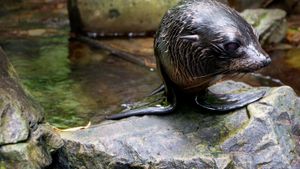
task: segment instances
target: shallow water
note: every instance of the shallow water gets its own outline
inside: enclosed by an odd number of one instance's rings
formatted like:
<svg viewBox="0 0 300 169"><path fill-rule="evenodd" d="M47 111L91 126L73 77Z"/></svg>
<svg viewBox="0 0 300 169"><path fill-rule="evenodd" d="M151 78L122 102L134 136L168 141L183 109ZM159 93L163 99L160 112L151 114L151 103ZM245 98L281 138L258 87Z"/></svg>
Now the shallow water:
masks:
<svg viewBox="0 0 300 169"><path fill-rule="evenodd" d="M295 91L298 96L300 95L300 60L300 48L291 48L293 49L283 50L276 50L271 52L267 52L269 53L272 60L272 63L268 66L256 72L249 74L245 75L241 75L241 78L237 77L232 79L234 79L238 81L242 81L253 86L263 86L276 87L286 85L291 86Z"/></svg>
<svg viewBox="0 0 300 169"><path fill-rule="evenodd" d="M7 53L12 63L15 67L23 83L30 91L34 97L45 109L47 121L56 126L62 128L86 124L90 121L96 123L102 121L105 116L118 108L123 103L131 102L142 97L159 85L160 81L156 73L142 67L138 66L100 50L93 50L84 44L77 45L80 42L72 42L77 43L76 48L76 54L79 60L84 60L85 56L90 61L85 61L75 65L70 63L68 46L70 46L66 36L54 36L45 38L33 38L1 41L1 44Z"/></svg>
<svg viewBox="0 0 300 169"><path fill-rule="evenodd" d="M279 50L272 52L271 51L272 60L272 64L266 68L263 72L263 74L272 77L272 78L274 82L274 78L279 80L285 85L291 86L296 92L300 97L300 48L292 48L294 49L284 50ZM264 84L267 85L269 84Z"/></svg>
<svg viewBox="0 0 300 169"><path fill-rule="evenodd" d="M46 120L51 124L60 128L64 128L86 124L90 121L93 123L97 123L103 120L106 115L119 108L122 103L132 102L144 96L161 83L156 73L145 68L131 63L117 57L113 56L106 52L92 48L79 42L69 42L69 30L64 1L54 1L50 3L46 1L37 1L31 0L26 3L20 3L5 5L0 8L0 13L5 15L0 15L0 24L6 26L0 28L0 45L6 52L18 73L22 83L26 86L33 96L44 108L46 115Z"/></svg>
<svg viewBox="0 0 300 169"><path fill-rule="evenodd" d="M5 5L0 8L0 25L5 25L5 27L0 27L0 44L6 52L17 71L23 84L27 87L37 101L44 107L46 115L46 120L56 127L64 128L87 124L90 120L93 124L102 121L105 116L118 109L122 103L132 102L146 95L160 84L160 80L156 73L146 68L112 55L108 52L93 48L83 43L74 41L69 41L69 30L66 10L64 1L51 1L53 2L29 0L24 3L20 3L17 5ZM241 79L254 86L279 86L283 84L290 85L300 94L300 49L292 49L287 51L274 51L271 55L273 61L271 65L260 72L263 76L246 76ZM141 50L141 53L146 53L145 58L150 55L149 46L152 46L152 40L147 39L145 44L138 43L145 46L145 50ZM154 67L153 56L145 63L146 66ZM137 53L136 49L133 50L127 49L133 53ZM121 47L126 49L126 45Z"/></svg>

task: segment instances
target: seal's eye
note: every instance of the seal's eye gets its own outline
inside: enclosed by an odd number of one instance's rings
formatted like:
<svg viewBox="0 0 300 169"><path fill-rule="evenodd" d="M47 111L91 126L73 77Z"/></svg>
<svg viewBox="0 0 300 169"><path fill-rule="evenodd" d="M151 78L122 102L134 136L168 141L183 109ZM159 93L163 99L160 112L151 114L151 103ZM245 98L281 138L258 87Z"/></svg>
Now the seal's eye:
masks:
<svg viewBox="0 0 300 169"><path fill-rule="evenodd" d="M230 42L226 44L225 45L224 47L227 52L233 52L239 48L240 46L240 44L236 42Z"/></svg>

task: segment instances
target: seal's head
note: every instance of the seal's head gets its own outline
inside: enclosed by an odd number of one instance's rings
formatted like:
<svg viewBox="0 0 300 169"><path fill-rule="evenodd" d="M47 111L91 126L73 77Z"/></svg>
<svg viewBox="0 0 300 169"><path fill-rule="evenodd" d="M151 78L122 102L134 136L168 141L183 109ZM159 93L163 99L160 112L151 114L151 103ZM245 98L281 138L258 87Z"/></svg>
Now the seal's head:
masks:
<svg viewBox="0 0 300 169"><path fill-rule="evenodd" d="M219 74L236 73L251 72L259 69L269 64L271 60L261 47L258 40L258 36L256 32L236 11L225 5L215 0L191 0L181 2L175 7L167 12L162 21L155 40L154 45L156 58L159 69L165 73L173 84L182 90L202 86L211 80Z"/></svg>

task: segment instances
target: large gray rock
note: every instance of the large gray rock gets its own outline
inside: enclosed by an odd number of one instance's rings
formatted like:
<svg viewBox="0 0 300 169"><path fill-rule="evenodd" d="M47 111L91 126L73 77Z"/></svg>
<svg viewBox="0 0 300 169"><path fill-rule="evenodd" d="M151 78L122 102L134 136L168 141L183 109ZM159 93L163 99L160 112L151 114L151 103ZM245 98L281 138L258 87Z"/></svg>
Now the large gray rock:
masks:
<svg viewBox="0 0 300 169"><path fill-rule="evenodd" d="M31 133L31 137L27 141L13 144L4 145L0 146L0 168L3 167L9 169L39 169L47 166L51 164L52 160L51 153L61 147L63 143L58 133L54 132L53 128L49 125L45 124L40 124L36 130Z"/></svg>
<svg viewBox="0 0 300 169"><path fill-rule="evenodd" d="M278 9L248 9L244 11L241 14L247 21L249 23L256 29L260 37L260 40L261 44L265 44L276 43L280 42L285 37L287 29L286 13L284 10Z"/></svg>
<svg viewBox="0 0 300 169"><path fill-rule="evenodd" d="M23 87L19 83L18 79L12 66L8 61L6 56L0 47L0 168L29 169L38 169L50 165L52 161L51 152L61 147L63 143L58 134L53 129L53 128L43 123L43 114L41 108L33 101L28 93L24 91Z"/></svg>
<svg viewBox="0 0 300 169"><path fill-rule="evenodd" d="M0 102L0 145L7 144L15 143L26 140L29 137L30 129L35 129L38 123L42 121L43 117L42 112L39 106L35 103L33 101L23 89L18 80L13 67L8 61L2 49L0 48Z"/></svg>
<svg viewBox="0 0 300 169"><path fill-rule="evenodd" d="M86 168L90 169L111 168L198 168L216 168L220 169L231 168L273 168L295 168L299 167L300 108L300 101L290 87L284 86L276 88L264 88L267 92L266 96L261 100L249 105L245 108L224 114L208 113L193 107L188 107L180 108L175 114L164 116L153 116L133 117L117 121L106 121L100 124L87 129L70 132L62 132L61 135L66 145L61 149L57 155L56 168L74 169L78 168L82 169ZM226 81L213 87L217 90L228 90L245 88L251 88L243 83L236 83L231 81Z"/></svg>

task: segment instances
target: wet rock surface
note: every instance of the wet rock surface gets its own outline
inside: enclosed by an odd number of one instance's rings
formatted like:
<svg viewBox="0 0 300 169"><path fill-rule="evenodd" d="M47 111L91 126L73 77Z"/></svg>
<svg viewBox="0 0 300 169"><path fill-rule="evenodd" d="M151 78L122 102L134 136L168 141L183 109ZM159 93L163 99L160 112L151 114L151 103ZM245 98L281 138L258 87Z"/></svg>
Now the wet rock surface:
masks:
<svg viewBox="0 0 300 169"><path fill-rule="evenodd" d="M28 168L32 169L44 167L52 163L52 159L50 153L62 146L63 143L58 134L49 126L43 123L43 117L42 110L31 98L29 93L25 92L23 88L20 84L12 66L8 61L2 49L0 47L0 132L0 168L14 168L19 169Z"/></svg>
<svg viewBox="0 0 300 169"><path fill-rule="evenodd" d="M300 101L291 88L286 86L275 88L262 88L268 92L264 98L241 109L227 113L206 112L198 108L187 106L180 107L175 113L165 116L153 116L133 117L117 121L106 121L100 124L87 129L71 132L62 132L60 136L64 139L65 145L56 155L55 168L165 168L285 168L297 168L299 165L299 137L300 113ZM214 86L212 89L224 91L249 87L243 83L238 83L231 81L225 81Z"/></svg>
<svg viewBox="0 0 300 169"><path fill-rule="evenodd" d="M262 45L263 44L277 43L284 39L287 29L286 13L284 10L278 9L248 9L244 11L240 14L253 26L254 26L258 33L260 37L260 41Z"/></svg>
<svg viewBox="0 0 300 169"><path fill-rule="evenodd" d="M14 143L26 140L29 136L30 130L36 128L38 123L42 121L43 116L42 116L40 107L33 102L30 98L27 93L25 93L22 87L18 82L13 68L8 61L6 56L5 56L4 52L0 47L0 81L1 79L0 88L0 122L1 122L0 129L0 145Z"/></svg>
<svg viewBox="0 0 300 169"><path fill-rule="evenodd" d="M12 168L17 169L37 169L45 167L51 164L52 160L51 153L61 147L63 143L59 135L53 130L52 126L45 124L40 124L36 130L31 133L31 137L28 140L14 144L4 145L0 146L0 166L8 169Z"/></svg>

